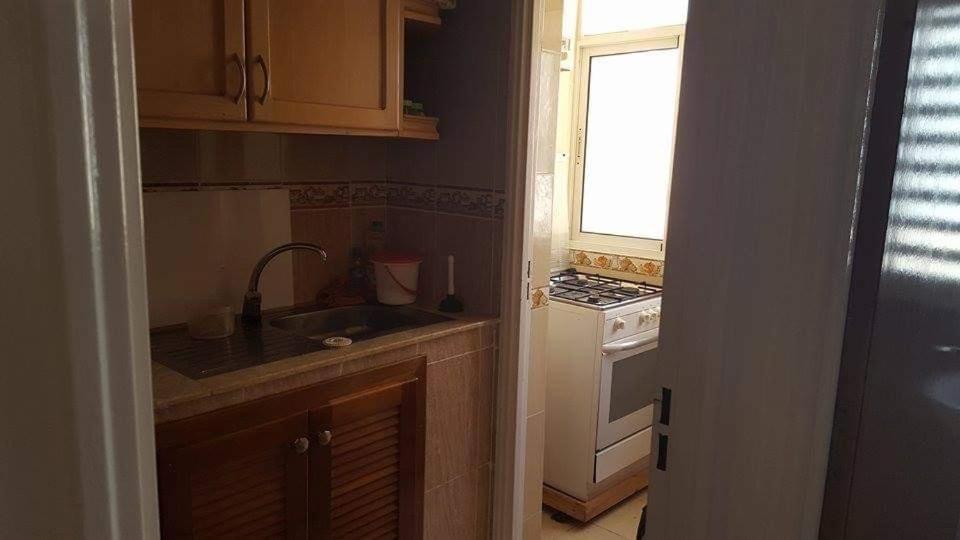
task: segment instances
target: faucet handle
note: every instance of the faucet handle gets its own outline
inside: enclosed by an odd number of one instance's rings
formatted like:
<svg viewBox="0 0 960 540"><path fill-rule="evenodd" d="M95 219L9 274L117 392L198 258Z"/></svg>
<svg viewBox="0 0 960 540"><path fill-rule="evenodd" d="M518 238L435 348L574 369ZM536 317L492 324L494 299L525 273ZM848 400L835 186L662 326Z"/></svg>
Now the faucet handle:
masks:
<svg viewBox="0 0 960 540"><path fill-rule="evenodd" d="M244 296L243 308L242 310L241 321L245 323L254 324L259 324L261 321L261 304L262 296L259 291L247 291Z"/></svg>

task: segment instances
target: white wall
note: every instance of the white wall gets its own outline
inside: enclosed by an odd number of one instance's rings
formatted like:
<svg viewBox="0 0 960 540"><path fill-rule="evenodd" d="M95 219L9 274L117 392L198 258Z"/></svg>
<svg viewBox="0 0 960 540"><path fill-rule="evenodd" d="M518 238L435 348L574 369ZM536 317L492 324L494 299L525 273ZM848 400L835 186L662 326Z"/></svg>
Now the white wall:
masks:
<svg viewBox="0 0 960 540"><path fill-rule="evenodd" d="M667 470L653 475L650 504L652 538L815 538L817 534L848 290L850 250L880 0L692 0L688 21L672 192L660 345L664 385L674 388Z"/></svg>

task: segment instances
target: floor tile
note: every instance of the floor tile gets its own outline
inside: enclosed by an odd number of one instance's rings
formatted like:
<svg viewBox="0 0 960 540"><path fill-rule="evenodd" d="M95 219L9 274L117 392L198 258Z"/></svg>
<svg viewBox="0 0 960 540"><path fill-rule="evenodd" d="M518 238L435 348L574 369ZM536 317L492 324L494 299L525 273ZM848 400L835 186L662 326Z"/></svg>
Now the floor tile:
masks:
<svg viewBox="0 0 960 540"><path fill-rule="evenodd" d="M635 540L641 512L647 501L647 494L644 490L597 517L588 524L581 524L574 521L567 523L558 522L552 519L554 511L545 507L541 517L541 539L546 540L582 539L589 540Z"/></svg>
<svg viewBox="0 0 960 540"><path fill-rule="evenodd" d="M647 500L647 491L644 490L597 517L590 524L600 527L628 538L635 538L636 532L641 515L642 509L646 506Z"/></svg>

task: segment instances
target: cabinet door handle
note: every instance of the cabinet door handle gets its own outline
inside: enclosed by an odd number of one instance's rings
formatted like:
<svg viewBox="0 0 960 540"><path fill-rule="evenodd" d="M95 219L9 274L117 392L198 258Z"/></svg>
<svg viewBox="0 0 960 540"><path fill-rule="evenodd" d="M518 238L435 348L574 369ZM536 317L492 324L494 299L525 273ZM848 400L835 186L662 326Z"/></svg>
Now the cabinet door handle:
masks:
<svg viewBox="0 0 960 540"><path fill-rule="evenodd" d="M292 442L292 446L294 450L297 454L301 454L305 453L309 449L310 443L309 439L305 437L301 437Z"/></svg>
<svg viewBox="0 0 960 540"><path fill-rule="evenodd" d="M264 86L262 95L256 99L261 105L265 104L267 98L270 90L270 79L268 67L263 56L258 54L255 61L261 67L264 77Z"/></svg>
<svg viewBox="0 0 960 540"><path fill-rule="evenodd" d="M322 446L326 446L330 444L332 439L332 434L330 430L325 430L317 434L318 443Z"/></svg>
<svg viewBox="0 0 960 540"><path fill-rule="evenodd" d="M231 58L230 62L236 65L240 76L240 88L237 94L232 99L235 104L239 104L246 92L246 80L245 65L239 54L234 53Z"/></svg>

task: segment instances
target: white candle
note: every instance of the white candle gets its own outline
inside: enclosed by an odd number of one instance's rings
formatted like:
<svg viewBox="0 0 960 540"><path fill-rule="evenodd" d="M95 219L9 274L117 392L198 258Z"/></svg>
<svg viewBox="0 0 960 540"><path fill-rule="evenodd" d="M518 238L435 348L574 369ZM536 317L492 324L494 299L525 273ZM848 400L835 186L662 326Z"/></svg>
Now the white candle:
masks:
<svg viewBox="0 0 960 540"><path fill-rule="evenodd" d="M448 255L448 281L447 294L452 296L455 292L454 281L454 255Z"/></svg>

